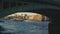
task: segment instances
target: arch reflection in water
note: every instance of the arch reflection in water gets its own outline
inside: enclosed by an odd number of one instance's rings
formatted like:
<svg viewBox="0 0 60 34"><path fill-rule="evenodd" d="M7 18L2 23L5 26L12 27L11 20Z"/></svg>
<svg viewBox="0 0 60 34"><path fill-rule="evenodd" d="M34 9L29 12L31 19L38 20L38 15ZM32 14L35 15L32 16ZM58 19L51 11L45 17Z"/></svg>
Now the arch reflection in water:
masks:
<svg viewBox="0 0 60 34"><path fill-rule="evenodd" d="M19 12L12 14L5 17L2 19L6 22L2 23L0 23L0 25L2 25L5 29L6 30L2 32L4 33L10 33L14 34L12 33L17 34L15 33L20 34L48 34L48 25L49 21L47 17L43 15L37 13L25 12Z"/></svg>

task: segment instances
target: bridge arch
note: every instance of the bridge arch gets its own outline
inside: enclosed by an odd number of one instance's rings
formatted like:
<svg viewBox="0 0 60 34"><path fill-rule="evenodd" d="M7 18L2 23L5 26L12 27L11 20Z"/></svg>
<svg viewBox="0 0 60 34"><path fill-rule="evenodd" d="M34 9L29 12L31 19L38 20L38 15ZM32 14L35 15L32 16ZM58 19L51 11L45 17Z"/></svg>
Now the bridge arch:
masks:
<svg viewBox="0 0 60 34"><path fill-rule="evenodd" d="M50 18L56 18L52 16L58 15L60 10L59 11L60 8L55 6L46 5L40 4L32 4L30 5L19 6L17 7L9 8L2 10L0 10L1 12L0 13L0 17L3 17L10 14L15 13L19 11L20 12L27 12L25 11L30 12L39 13L45 15ZM56 11L57 11L57 12L56 13ZM54 13L54 14L53 15L53 13ZM3 15L2 16L2 14L3 14Z"/></svg>
<svg viewBox="0 0 60 34"><path fill-rule="evenodd" d="M17 6L19 7L7 8L8 9L0 10L0 18L16 12L15 13L19 11L19 12L34 12L34 13L39 13L39 14L42 14L45 15L51 19L51 23L49 27L49 31L52 32L55 30L57 32L56 29L53 29L53 26L55 28L57 27L60 30L60 28L58 27L60 23L59 22L60 22L60 12L59 11L60 11L60 8L56 6L53 5L44 5L44 4L30 4L30 5ZM52 31L52 30L54 30ZM56 24L55 23L56 23ZM57 23L58 23L58 24ZM57 24L57 25L56 24ZM52 26L52 27L51 26ZM52 34L52 33L51 34ZM55 34L56 34L56 33Z"/></svg>

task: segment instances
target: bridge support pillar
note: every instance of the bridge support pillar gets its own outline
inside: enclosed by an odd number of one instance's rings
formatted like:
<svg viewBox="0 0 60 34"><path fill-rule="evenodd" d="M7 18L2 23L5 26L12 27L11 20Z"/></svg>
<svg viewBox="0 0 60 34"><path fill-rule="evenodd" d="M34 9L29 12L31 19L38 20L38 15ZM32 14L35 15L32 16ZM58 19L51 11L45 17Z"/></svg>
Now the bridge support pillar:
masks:
<svg viewBox="0 0 60 34"><path fill-rule="evenodd" d="M49 29L49 34L60 34L60 23L55 23L57 24L51 23L50 22L48 27Z"/></svg>
<svg viewBox="0 0 60 34"><path fill-rule="evenodd" d="M60 17L54 17L56 18L52 19L51 24L50 22L48 26L49 32L49 34L60 34Z"/></svg>

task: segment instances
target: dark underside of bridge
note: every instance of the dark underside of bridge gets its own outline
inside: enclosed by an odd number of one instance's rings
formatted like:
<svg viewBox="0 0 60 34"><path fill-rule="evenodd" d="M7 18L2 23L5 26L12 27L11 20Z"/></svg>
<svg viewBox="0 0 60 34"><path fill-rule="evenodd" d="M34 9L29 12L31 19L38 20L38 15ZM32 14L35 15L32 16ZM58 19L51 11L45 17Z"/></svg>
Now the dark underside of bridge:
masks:
<svg viewBox="0 0 60 34"><path fill-rule="evenodd" d="M17 11L21 11L21 12L34 12L34 13L40 13L40 14L46 15L48 17L49 17L51 22L50 22L48 27L50 28L48 29L49 30L49 34L60 34L60 0L0 0L0 8L1 10L0 10L0 18L3 17L13 13L16 13ZM4 30L0 27L0 31ZM22 6L23 8L22 10L20 10ZM16 8L19 8L19 9L16 9ZM2 2L2 1L4 1ZM6 8L8 8L6 9ZM17 4L17 5L16 5ZM40 7L39 6L40 6ZM19 7L20 7L20 8ZM27 9L26 8L27 8Z"/></svg>

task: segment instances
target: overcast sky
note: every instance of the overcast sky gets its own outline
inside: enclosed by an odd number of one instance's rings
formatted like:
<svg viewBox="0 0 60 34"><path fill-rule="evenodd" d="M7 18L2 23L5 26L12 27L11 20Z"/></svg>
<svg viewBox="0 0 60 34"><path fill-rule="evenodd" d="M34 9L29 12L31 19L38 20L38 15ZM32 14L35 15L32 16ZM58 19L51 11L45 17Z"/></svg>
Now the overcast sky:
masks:
<svg viewBox="0 0 60 34"><path fill-rule="evenodd" d="M37 13L25 12L17 12L19 13L15 13L11 15L8 16L14 16L15 14L19 15L23 14L32 15L37 15Z"/></svg>

